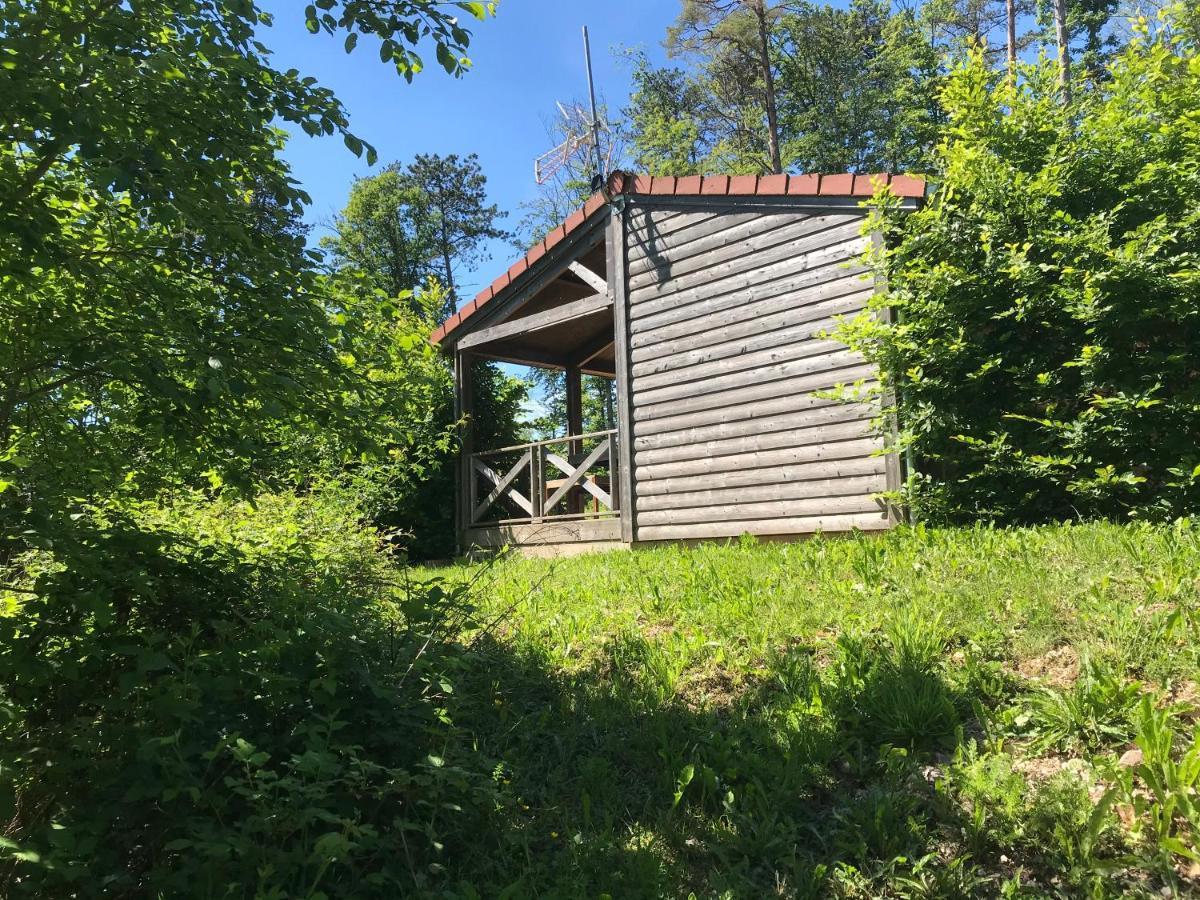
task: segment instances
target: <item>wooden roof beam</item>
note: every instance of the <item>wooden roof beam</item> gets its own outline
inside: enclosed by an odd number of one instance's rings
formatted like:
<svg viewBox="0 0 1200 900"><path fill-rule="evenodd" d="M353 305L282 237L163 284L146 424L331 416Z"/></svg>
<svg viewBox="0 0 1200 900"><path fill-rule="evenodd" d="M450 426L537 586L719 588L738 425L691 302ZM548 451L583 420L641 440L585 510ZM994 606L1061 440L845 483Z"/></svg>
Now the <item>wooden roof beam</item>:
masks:
<svg viewBox="0 0 1200 900"><path fill-rule="evenodd" d="M457 344L459 349L466 350L494 342L567 323L611 308L613 300L608 295L600 293L527 316L506 321L499 324L477 330L462 337Z"/></svg>

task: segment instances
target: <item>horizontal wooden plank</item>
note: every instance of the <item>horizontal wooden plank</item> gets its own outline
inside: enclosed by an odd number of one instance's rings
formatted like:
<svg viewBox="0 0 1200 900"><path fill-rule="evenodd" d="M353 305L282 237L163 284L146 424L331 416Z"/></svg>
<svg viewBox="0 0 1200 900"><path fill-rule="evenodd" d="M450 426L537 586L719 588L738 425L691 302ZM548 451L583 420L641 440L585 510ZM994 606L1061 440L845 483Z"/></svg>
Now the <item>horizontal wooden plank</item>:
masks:
<svg viewBox="0 0 1200 900"><path fill-rule="evenodd" d="M684 354L659 359L642 365L642 372L634 371L634 377L642 390L753 368L774 364L845 348L843 343L827 336L837 325L837 320L830 316L774 333L764 348L743 342L739 349L726 348L723 352Z"/></svg>
<svg viewBox="0 0 1200 900"><path fill-rule="evenodd" d="M747 298L743 292L761 285L773 285L762 290L761 294L787 298L793 292L856 276L860 278L869 271L858 256L863 243L858 238L848 242L822 251L819 257L811 253L798 264L796 260L785 260L773 266L767 266L681 292L666 302L654 302L654 309L646 304L631 320L631 332L636 335L712 312L753 302L754 297ZM795 306L795 300L786 304Z"/></svg>
<svg viewBox="0 0 1200 900"><path fill-rule="evenodd" d="M635 463L634 475L638 485L659 478L670 478L688 475L709 475L751 468L778 467L836 459L843 459L869 455L882 447L882 442L877 436L856 439L720 456L643 466Z"/></svg>
<svg viewBox="0 0 1200 900"><path fill-rule="evenodd" d="M642 541L705 539L736 537L747 533L757 535L804 535L819 532L839 533L855 530L874 531L887 529L890 525L886 516L881 514L850 514L721 522L686 525L662 525L637 528L635 540Z"/></svg>
<svg viewBox="0 0 1200 900"><path fill-rule="evenodd" d="M627 249L636 241L644 243L647 235L666 237L680 230L733 213L732 207L725 206L720 208L660 210L631 210L626 235Z"/></svg>
<svg viewBox="0 0 1200 900"><path fill-rule="evenodd" d="M619 517L522 524L502 525L469 528L466 532L466 545L488 548L497 548L509 545L517 546L600 541L620 541L621 535Z"/></svg>
<svg viewBox="0 0 1200 900"><path fill-rule="evenodd" d="M807 294L821 298L811 302L796 302L802 299L799 293L788 296L783 300L776 294L753 300L739 306L710 314L710 323L695 322L698 331L649 343L657 334L653 332L642 336L645 342L632 351L631 358L635 365L657 360L665 361L681 355L699 361L729 352L735 353L770 346L777 335L794 326L835 315L852 316L865 307L875 289L856 278L841 285L840 292L831 286L825 290L811 289Z"/></svg>
<svg viewBox="0 0 1200 900"><path fill-rule="evenodd" d="M764 256L781 245L795 246L802 241L834 230L839 226L852 226L844 230L852 236L861 230L858 216L842 215L823 217L811 217L794 214L737 218L736 224L726 224L732 217L723 217L693 230L694 239L660 251L651 244L645 249L655 251L653 256L639 258L640 265L630 270L630 289L638 290L648 285L661 285L666 278L676 280L695 272L709 269L723 262L740 259L750 254ZM814 241L813 247L828 242Z"/></svg>
<svg viewBox="0 0 1200 900"><path fill-rule="evenodd" d="M736 371L689 382L642 390L637 379L633 379L631 387L634 407L661 403L671 400L680 400L689 405L694 401L702 401L705 395L722 392L742 386L797 376L813 374L855 365L861 362L862 358L858 353L833 342L820 342L826 346L820 354L761 367L752 373Z"/></svg>
<svg viewBox="0 0 1200 900"><path fill-rule="evenodd" d="M882 504L867 494L859 495L776 500L673 509L646 510L639 506L638 521L642 527L661 525L679 525L824 515L867 513L882 510Z"/></svg>
<svg viewBox="0 0 1200 900"><path fill-rule="evenodd" d="M772 430L769 423L792 414L800 415L807 410L817 410L832 406L848 406L845 402L788 390L773 398L746 403L739 403L724 407L637 422L636 432L640 439L658 438L665 439L669 436L687 442L692 434L706 434L705 440L715 435L714 430L728 428L747 428L754 432Z"/></svg>
<svg viewBox="0 0 1200 900"><path fill-rule="evenodd" d="M646 467L666 463L769 451L864 437L872 435L870 419L855 419L848 421L815 423L799 428L731 437L697 443L635 451L634 459L637 465Z"/></svg>
<svg viewBox="0 0 1200 900"><path fill-rule="evenodd" d="M740 386L727 390L690 398L686 405L674 399L659 403L634 404L635 432L641 433L641 421L660 419L701 412L705 410L721 409L789 395L829 389L839 384L851 385L864 378L873 382L877 379L877 368L871 363L854 363L841 368L807 374L757 380L754 384Z"/></svg>
<svg viewBox="0 0 1200 900"><path fill-rule="evenodd" d="M689 491L679 491L638 497L639 517L642 511L661 510L676 510L701 507L722 507L735 504L848 496L868 497L886 490L886 479L884 473L848 477L789 482L775 482L751 486L727 487Z"/></svg>
<svg viewBox="0 0 1200 900"><path fill-rule="evenodd" d="M786 240L796 240L808 234L826 230L835 224L852 221L856 217L847 215L817 218L797 213L766 215L752 213L720 216L681 230L665 238L649 233L640 241L631 242L629 275L633 286L660 281L665 277L675 277L751 251L757 252Z"/></svg>
<svg viewBox="0 0 1200 900"><path fill-rule="evenodd" d="M648 228L642 231L631 231L627 237L628 256L630 263L630 274L640 274L653 268L664 259L675 259L677 254L684 253L684 248L712 236L726 233L730 230L749 223L759 222L759 231L779 227L779 221L769 221L761 213L753 211L740 213L729 212L691 221L687 224L668 233L657 227ZM776 216L771 219L780 220L784 218Z"/></svg>
<svg viewBox="0 0 1200 900"><path fill-rule="evenodd" d="M763 468L745 468L721 474L722 489L746 489L807 481L869 476L882 479L886 473L886 459L882 456L862 456L782 466L774 465ZM663 494L696 492L713 489L712 476L704 474L686 476L662 477L642 482L638 487L638 507L644 499Z"/></svg>
<svg viewBox="0 0 1200 900"><path fill-rule="evenodd" d="M698 285L717 285L721 280L752 270L760 270L787 260L797 270L811 267L819 263L806 260L810 253L816 262L831 255L832 248L841 248L852 241L861 247L865 239L859 234L860 224L856 221L816 229L816 225L827 220L813 219L741 242L727 253L707 255L684 261L677 267L672 265L669 277L664 279L655 271L630 279L629 286L631 309L636 315L643 315L661 308L667 298ZM838 255L847 258L853 254L842 250Z"/></svg>
<svg viewBox="0 0 1200 900"><path fill-rule="evenodd" d="M639 432L634 441L635 451L653 450L690 445L699 445L710 441L801 429L818 425L849 421L869 420L876 416L878 408L875 404L859 403L837 403L829 402L821 406L796 409L800 402L771 414L756 416L738 421L650 434ZM805 399L797 396L796 401Z"/></svg>

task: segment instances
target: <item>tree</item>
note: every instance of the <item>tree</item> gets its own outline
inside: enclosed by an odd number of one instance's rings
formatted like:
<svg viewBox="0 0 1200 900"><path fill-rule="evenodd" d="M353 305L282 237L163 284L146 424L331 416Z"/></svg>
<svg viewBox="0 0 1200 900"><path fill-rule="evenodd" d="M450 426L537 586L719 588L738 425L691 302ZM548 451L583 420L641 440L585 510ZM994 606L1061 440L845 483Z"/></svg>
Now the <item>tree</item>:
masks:
<svg viewBox="0 0 1200 900"><path fill-rule="evenodd" d="M761 156L758 162L763 172L783 172L775 83L776 62L772 49L772 34L783 3L769 4L764 0L684 0L681 12L674 25L669 29L666 44L672 55L692 54L701 56L713 88L728 91L727 99L731 101L729 120L735 132L745 139L746 149L758 145Z"/></svg>
<svg viewBox="0 0 1200 900"><path fill-rule="evenodd" d="M1200 250L1200 148L1198 44L1185 28L1138 36L1111 64L1109 78L1064 107L1054 61L1024 67L1016 82L989 68L979 49L951 76L943 98L951 118L936 160L937 195L912 215L888 211L875 222L888 234L887 250L876 259L889 287L870 311L894 313L895 326L864 315L842 335L879 364L916 466L913 498L921 515L939 521L972 521L982 517L1010 523L1094 517L1167 519L1191 514L1200 500L1200 375L1194 361L1200 341L1200 288L1194 263Z"/></svg>
<svg viewBox="0 0 1200 900"><path fill-rule="evenodd" d="M486 180L476 155L472 154L461 160L457 155L444 156L435 155L418 155L405 171L413 190L420 191L425 200L419 209L422 217L427 219L427 225L441 269L436 272L447 290L446 316L454 311L458 300L454 268L474 265L488 258L481 250L485 240L509 238L509 234L497 226L496 221L503 216L496 205L487 205Z"/></svg>
<svg viewBox="0 0 1200 900"><path fill-rule="evenodd" d="M392 297L412 294L432 271L430 262L435 252L434 227L427 194L408 177L399 163L391 163L377 175L356 179L346 205L333 221L334 235L321 238L321 246L331 253L330 265L336 270L353 271L366 275L373 285Z"/></svg>
<svg viewBox="0 0 1200 900"><path fill-rule="evenodd" d="M700 112L709 99L709 93L701 80L680 67L654 68L643 53L633 55L633 89L625 115L628 120L634 167L637 171L666 176L688 175L701 171L703 162L712 151L715 138L705 124L710 118Z"/></svg>
<svg viewBox="0 0 1200 900"><path fill-rule="evenodd" d="M313 134L340 134L352 151L374 158L375 152L350 132L345 111L329 91L297 73L273 69L258 34L271 20L250 2L47 0L38 4L0 4L0 96L0 385L0 518L14 547L50 529L48 515L65 531L72 498L153 491L166 484L207 475L212 482L247 483L266 448L264 423L287 420L323 427L354 427L340 403L348 375L334 348L337 328L327 317L311 255L291 224L308 200L281 159L281 121ZM408 78L419 68L418 44L430 43L446 70L464 72L469 35L443 5L423 0L335 2L307 8L309 30L346 33L348 50L360 34L380 38L382 55ZM459 7L483 18L487 6L463 3Z"/></svg>
<svg viewBox="0 0 1200 900"><path fill-rule="evenodd" d="M779 19L780 102L788 159L801 170L822 172L855 171L861 172L923 170L936 139L941 116L937 99L938 57L912 12L891 13L885 0L854 0L847 10L801 3Z"/></svg>
<svg viewBox="0 0 1200 900"><path fill-rule="evenodd" d="M456 156L418 155L411 164L392 163L377 175L355 181L345 209L333 220L334 235L323 238L320 245L331 253L330 264L336 269L351 269L365 274L391 296L413 295L430 275L438 278L444 288L444 305L437 313L437 321L443 320L457 308L455 269L477 263L482 257L481 246L485 240L510 236L495 224L502 215L495 205L486 205L486 179L474 154L462 161Z"/></svg>

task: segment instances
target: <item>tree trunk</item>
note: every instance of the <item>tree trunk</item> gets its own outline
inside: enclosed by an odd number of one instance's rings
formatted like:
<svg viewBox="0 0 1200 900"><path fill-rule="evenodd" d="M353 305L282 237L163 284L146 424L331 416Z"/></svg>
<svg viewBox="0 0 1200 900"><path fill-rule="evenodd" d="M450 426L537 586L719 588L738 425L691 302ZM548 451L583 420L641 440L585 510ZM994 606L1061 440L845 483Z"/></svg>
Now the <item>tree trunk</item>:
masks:
<svg viewBox="0 0 1200 900"><path fill-rule="evenodd" d="M1017 56L1016 43L1016 0L1006 0L1007 26L1007 47L1008 69L1010 79L1015 85Z"/></svg>
<svg viewBox="0 0 1200 900"><path fill-rule="evenodd" d="M770 56L770 46L766 4L766 0L752 0L753 9L758 21L760 64L764 82L765 104L768 132L768 152L772 173L779 174L783 172L779 142L774 76Z"/></svg>
<svg viewBox="0 0 1200 900"><path fill-rule="evenodd" d="M1070 52L1069 48L1066 21L1066 0L1054 0L1054 17L1059 63L1059 82L1063 92L1064 103L1069 103L1071 99L1070 68Z"/></svg>

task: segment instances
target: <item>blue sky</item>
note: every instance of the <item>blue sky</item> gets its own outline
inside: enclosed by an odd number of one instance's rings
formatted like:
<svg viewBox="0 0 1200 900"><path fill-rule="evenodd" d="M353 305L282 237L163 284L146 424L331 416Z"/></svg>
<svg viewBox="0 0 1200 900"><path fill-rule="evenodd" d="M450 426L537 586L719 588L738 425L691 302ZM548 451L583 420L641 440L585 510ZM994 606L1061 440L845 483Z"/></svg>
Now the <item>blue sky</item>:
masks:
<svg viewBox="0 0 1200 900"><path fill-rule="evenodd" d="M377 147L381 165L394 160L409 161L416 153L477 153L488 180L490 200L512 214L505 224L515 227L519 203L534 197L533 159L549 148L544 121L555 112L555 102L587 97L580 27L589 25L596 85L614 109L623 106L629 93L630 67L613 52L623 47L641 47L657 62L665 58L660 43L679 8L678 0L501 0L496 18L480 23L470 20L472 71L460 79L451 78L433 60L433 51L422 54L429 66L409 84L378 60L377 45L363 40L353 54L344 54L341 39L306 32L300 0L266 0L262 5L275 15L275 26L262 35L280 69L295 68L333 90L348 110L354 132ZM297 132L284 152L296 175L314 200L307 219L317 225L343 206L354 178L373 171L345 148L340 138L311 138ZM506 268L517 252L499 243L477 273L464 275L462 294L468 297Z"/></svg>

